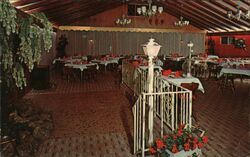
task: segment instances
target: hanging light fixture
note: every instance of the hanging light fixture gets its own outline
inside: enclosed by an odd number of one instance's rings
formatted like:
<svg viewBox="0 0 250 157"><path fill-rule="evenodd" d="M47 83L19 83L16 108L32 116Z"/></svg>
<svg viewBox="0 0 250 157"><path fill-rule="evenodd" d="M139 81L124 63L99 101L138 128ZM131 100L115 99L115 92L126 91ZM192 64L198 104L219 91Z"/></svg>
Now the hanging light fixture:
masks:
<svg viewBox="0 0 250 157"><path fill-rule="evenodd" d="M137 8L137 12L139 15L148 16L152 16L157 14L157 13L161 14L163 11L163 7L161 6L152 5L152 0L148 0L147 3L148 1L148 8L145 6L139 7Z"/></svg>
<svg viewBox="0 0 250 157"><path fill-rule="evenodd" d="M121 17L116 19L115 23L118 25L125 26L125 25L129 25L132 21L131 19L127 18L126 17L124 13L124 9L125 5L123 5L123 13ZM125 3L125 1L122 2Z"/></svg>
<svg viewBox="0 0 250 157"><path fill-rule="evenodd" d="M181 14L179 21L177 21L173 24L178 27L188 26L189 25L189 21L188 20L184 20L184 19L182 15L182 10L183 4L179 5L181 6L180 11L180 16Z"/></svg>
<svg viewBox="0 0 250 157"><path fill-rule="evenodd" d="M228 11L227 13L227 17L230 19L235 19L239 21L242 19L240 18L246 19L250 19L250 6L249 9L245 12L247 13L243 13L242 10L241 11L239 5L237 8L237 11L235 15L234 15L232 11Z"/></svg>
<svg viewBox="0 0 250 157"><path fill-rule="evenodd" d="M184 20L184 19L181 15L179 21L177 21L173 24L178 27L188 26L189 25L189 21L188 20Z"/></svg>
<svg viewBox="0 0 250 157"><path fill-rule="evenodd" d="M121 17L116 19L116 21L115 21L117 25L120 25L124 26L129 24L133 21L131 19L127 19L125 16L125 15L124 13Z"/></svg>

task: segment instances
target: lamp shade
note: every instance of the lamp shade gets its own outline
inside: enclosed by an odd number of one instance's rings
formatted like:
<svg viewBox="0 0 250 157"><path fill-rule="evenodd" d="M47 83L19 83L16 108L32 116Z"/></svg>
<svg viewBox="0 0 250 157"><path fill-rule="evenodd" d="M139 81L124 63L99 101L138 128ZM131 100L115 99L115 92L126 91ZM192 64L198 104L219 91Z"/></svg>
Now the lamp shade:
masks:
<svg viewBox="0 0 250 157"><path fill-rule="evenodd" d="M153 41L156 39L150 38L148 43L143 45L143 49L145 54L150 57L153 57L157 56L161 47L162 46L157 43Z"/></svg>
<svg viewBox="0 0 250 157"><path fill-rule="evenodd" d="M194 45L191 41L187 44L188 48L189 46L190 48L194 46Z"/></svg>

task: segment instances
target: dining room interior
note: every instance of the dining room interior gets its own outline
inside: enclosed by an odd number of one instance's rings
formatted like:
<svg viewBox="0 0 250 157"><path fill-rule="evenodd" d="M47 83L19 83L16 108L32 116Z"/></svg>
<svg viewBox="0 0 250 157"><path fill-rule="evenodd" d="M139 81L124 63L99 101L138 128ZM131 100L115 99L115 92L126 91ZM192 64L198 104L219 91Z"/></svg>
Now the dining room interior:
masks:
<svg viewBox="0 0 250 157"><path fill-rule="evenodd" d="M59 157L63 156L92 157L201 157L250 157L250 116L250 0L62 0L0 0L0 47L1 65L0 81L1 97L0 156L7 157L19 156L24 157Z"/></svg>

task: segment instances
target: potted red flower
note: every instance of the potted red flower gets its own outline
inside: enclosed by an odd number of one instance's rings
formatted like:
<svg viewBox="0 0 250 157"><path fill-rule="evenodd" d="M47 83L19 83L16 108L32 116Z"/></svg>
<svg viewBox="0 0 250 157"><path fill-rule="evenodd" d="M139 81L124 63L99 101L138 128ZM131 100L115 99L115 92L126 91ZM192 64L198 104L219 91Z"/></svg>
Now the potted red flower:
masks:
<svg viewBox="0 0 250 157"><path fill-rule="evenodd" d="M208 139L208 138L204 131L199 130L201 129L196 128L188 129L183 125L178 130L170 134L165 136L162 138L157 138L153 147L152 147L148 150L153 154L157 154L161 157L197 157L201 156L201 148L202 148L207 145Z"/></svg>

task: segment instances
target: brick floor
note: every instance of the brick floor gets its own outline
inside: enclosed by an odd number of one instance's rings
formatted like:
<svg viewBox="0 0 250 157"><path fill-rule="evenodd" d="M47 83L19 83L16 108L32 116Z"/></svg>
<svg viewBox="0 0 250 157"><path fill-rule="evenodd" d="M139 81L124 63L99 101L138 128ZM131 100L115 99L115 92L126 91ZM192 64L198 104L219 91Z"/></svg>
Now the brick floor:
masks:
<svg viewBox="0 0 250 157"><path fill-rule="evenodd" d="M49 139L42 144L37 155L40 157L69 157L73 156L80 157L127 157L134 156L131 154L132 140L132 131L133 127L131 107L130 101L126 98L124 94L116 83L116 78L110 73L103 73L94 81L84 81L68 82L59 78L54 78L56 88L45 91L32 91L25 97L33 100L36 104L50 110L53 114L55 124L55 128L50 139ZM198 96L193 105L194 109L198 113L198 117L201 128L207 130L209 141L208 145L204 148L203 153L205 157L250 157L250 140L249 113L250 99L249 90L250 85L249 81L236 82L236 94L233 94L230 90L221 92L218 88L216 81L202 81L206 93L197 93Z"/></svg>

